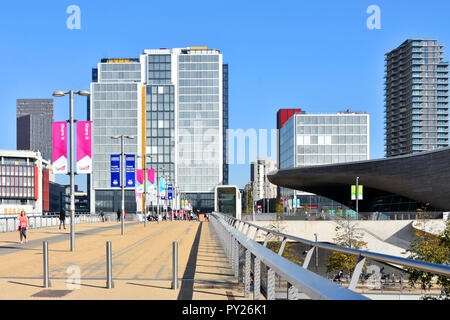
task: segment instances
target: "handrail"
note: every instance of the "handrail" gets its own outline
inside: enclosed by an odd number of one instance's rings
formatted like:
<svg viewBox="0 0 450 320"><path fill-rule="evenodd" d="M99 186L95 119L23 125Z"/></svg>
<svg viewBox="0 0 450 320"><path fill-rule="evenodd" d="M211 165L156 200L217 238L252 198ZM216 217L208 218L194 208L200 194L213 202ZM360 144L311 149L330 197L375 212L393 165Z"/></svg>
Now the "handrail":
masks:
<svg viewBox="0 0 450 320"><path fill-rule="evenodd" d="M296 288L313 299L348 300L369 300L368 298L347 288L341 286L329 280L314 273L270 250L236 229L222 216L213 213L212 215L236 240L262 262L277 274Z"/></svg>
<svg viewBox="0 0 450 320"><path fill-rule="evenodd" d="M417 269L424 271L446 276L450 276L450 266L432 263L384 254L343 247L335 245L312 241L287 234L279 232L244 221L235 218L230 216L225 216L228 220L232 219L243 223L263 231L273 234L282 238L286 238L323 249L352 255L364 257L375 260Z"/></svg>

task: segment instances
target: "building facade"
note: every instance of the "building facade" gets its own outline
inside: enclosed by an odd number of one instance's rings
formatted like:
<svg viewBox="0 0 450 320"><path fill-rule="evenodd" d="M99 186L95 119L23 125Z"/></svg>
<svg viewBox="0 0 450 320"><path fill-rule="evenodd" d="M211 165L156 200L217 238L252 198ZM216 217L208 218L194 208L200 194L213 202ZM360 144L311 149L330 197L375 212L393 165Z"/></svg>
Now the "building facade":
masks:
<svg viewBox="0 0 450 320"><path fill-rule="evenodd" d="M143 168L145 159L141 155L147 155L146 169L155 169L155 173L180 192L180 199L189 201L196 210L207 211L214 211L214 187L228 182L228 166L226 162L226 129L228 125L228 65L223 65L223 57L219 50L202 47L191 47L187 48L159 49L145 50L139 58L118 58L104 59L93 72L92 95L89 104L90 114L93 121L93 149L94 173L90 182L91 208L101 209L105 211L117 211L119 204L120 190L111 190L109 154L120 153L117 142L110 139L111 135L135 135L135 139L126 141L125 153L138 155L136 168ZM127 190L125 210L135 211L134 188ZM167 204L176 208L180 204L172 202ZM118 91L127 89L124 97Z"/></svg>
<svg viewBox="0 0 450 320"><path fill-rule="evenodd" d="M16 99L16 150L22 150L39 151L44 159L52 161L52 124L54 117L54 103L53 99Z"/></svg>
<svg viewBox="0 0 450 320"><path fill-rule="evenodd" d="M276 161L269 159L255 159L255 161L250 164L250 179L253 185L254 201L257 201L263 199L272 199L277 197L277 186L270 183L267 177L268 173L277 169L277 165Z"/></svg>
<svg viewBox="0 0 450 320"><path fill-rule="evenodd" d="M43 158L39 152L17 150L0 150L0 216L6 216L17 215L22 209L28 214L41 214L50 210L49 187L49 183L55 180L51 163Z"/></svg>
<svg viewBox="0 0 450 320"><path fill-rule="evenodd" d="M387 157L425 151L448 146L449 140L448 133L449 129L448 122L449 111L448 104L448 62L443 62L443 46L438 44L437 40L421 39L409 39L393 50L386 54L385 85L385 151Z"/></svg>
<svg viewBox="0 0 450 320"><path fill-rule="evenodd" d="M280 136L280 161L279 168L282 169L359 161L368 160L370 152L369 147L369 130L369 115L365 113L345 111L334 114L309 114L303 111L294 115L284 123L279 132ZM314 211L324 208L332 209L337 206L342 208L342 204L338 204L333 201L313 194L285 188L281 188L280 192L282 197L297 204L300 198L300 208L308 208Z"/></svg>

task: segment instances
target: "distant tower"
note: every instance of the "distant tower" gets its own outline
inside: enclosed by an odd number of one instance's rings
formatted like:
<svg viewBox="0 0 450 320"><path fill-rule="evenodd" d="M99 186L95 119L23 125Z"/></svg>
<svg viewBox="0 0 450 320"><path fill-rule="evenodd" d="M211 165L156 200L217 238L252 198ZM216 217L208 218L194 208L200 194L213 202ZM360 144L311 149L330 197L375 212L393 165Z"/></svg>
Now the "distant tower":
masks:
<svg viewBox="0 0 450 320"><path fill-rule="evenodd" d="M16 102L16 146L17 150L25 150L40 151L43 158L52 161L52 124L54 117L54 103L53 99L17 99Z"/></svg>
<svg viewBox="0 0 450 320"><path fill-rule="evenodd" d="M448 118L449 114L448 103L448 62L442 62L443 46L437 44L437 40L411 39L404 42L397 48L386 54L385 97L385 151L387 157L408 154L448 146Z"/></svg>

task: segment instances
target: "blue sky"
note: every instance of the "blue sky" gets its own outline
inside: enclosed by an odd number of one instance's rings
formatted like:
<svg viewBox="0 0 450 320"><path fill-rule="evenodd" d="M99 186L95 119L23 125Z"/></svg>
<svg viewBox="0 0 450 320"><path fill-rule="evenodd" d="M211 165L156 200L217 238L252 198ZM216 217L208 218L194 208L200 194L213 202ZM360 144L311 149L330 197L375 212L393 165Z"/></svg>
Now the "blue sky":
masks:
<svg viewBox="0 0 450 320"><path fill-rule="evenodd" d="M443 0L418 1L410 0L383 1L377 0L255 1L244 0L170 1L129 0L125 2L107 1L58 0L54 1L10 1L2 3L0 14L1 45L0 56L1 71L0 84L0 149L16 149L15 102L17 98L49 98L54 90L89 89L92 68L104 57L138 57L143 49L200 46L220 49L230 69L230 129L275 129L276 111L280 108L298 107L309 112L335 112L347 109L368 112L371 116L371 158L384 157L383 101L384 97L384 54L396 47L409 38L434 38L445 46L444 58L448 61L450 41L450 2ZM249 180L249 163L230 166L230 182L241 187ZM81 30L70 30L66 27L67 7L73 4L81 8ZM381 10L381 30L369 30L365 24L369 16L365 10L371 5L378 5ZM68 119L68 98L55 98L55 122ZM75 115L78 120L86 120L86 97L75 97ZM76 177L76 183L85 189L85 177ZM68 183L67 177L58 177L59 182Z"/></svg>

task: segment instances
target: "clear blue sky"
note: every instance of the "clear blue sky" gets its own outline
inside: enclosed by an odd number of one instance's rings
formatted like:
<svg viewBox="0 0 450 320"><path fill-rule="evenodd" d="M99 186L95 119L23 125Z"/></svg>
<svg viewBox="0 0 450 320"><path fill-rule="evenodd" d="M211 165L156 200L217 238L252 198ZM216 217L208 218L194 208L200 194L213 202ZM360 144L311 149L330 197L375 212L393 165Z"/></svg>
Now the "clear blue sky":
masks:
<svg viewBox="0 0 450 320"><path fill-rule="evenodd" d="M54 90L89 89L92 68L104 57L138 57L142 50L148 48L203 46L220 49L230 67L230 128L275 129L276 111L280 108L299 107L310 112L334 112L346 109L368 112L371 116L371 158L384 157L383 101L384 87L384 54L399 45L408 38L435 38L446 47L444 57L448 61L450 41L450 2L446 0L423 1L409 0L383 1L379 0L255 1L244 0L138 1L105 1L60 0L56 1L14 1L2 2L0 14L1 45L0 56L1 71L0 84L0 149L16 149L15 103L17 98L49 98ZM230 183L242 186L249 181L249 165L230 165ZM81 30L70 30L66 27L67 7L74 4L81 8ZM366 10L369 5L378 5L381 10L381 30L369 30L366 26L367 15ZM55 98L55 121L66 120L68 116L68 98ZM86 97L76 97L76 119L86 120ZM76 183L85 189L85 177L76 177ZM58 176L59 182L65 182L69 180Z"/></svg>

